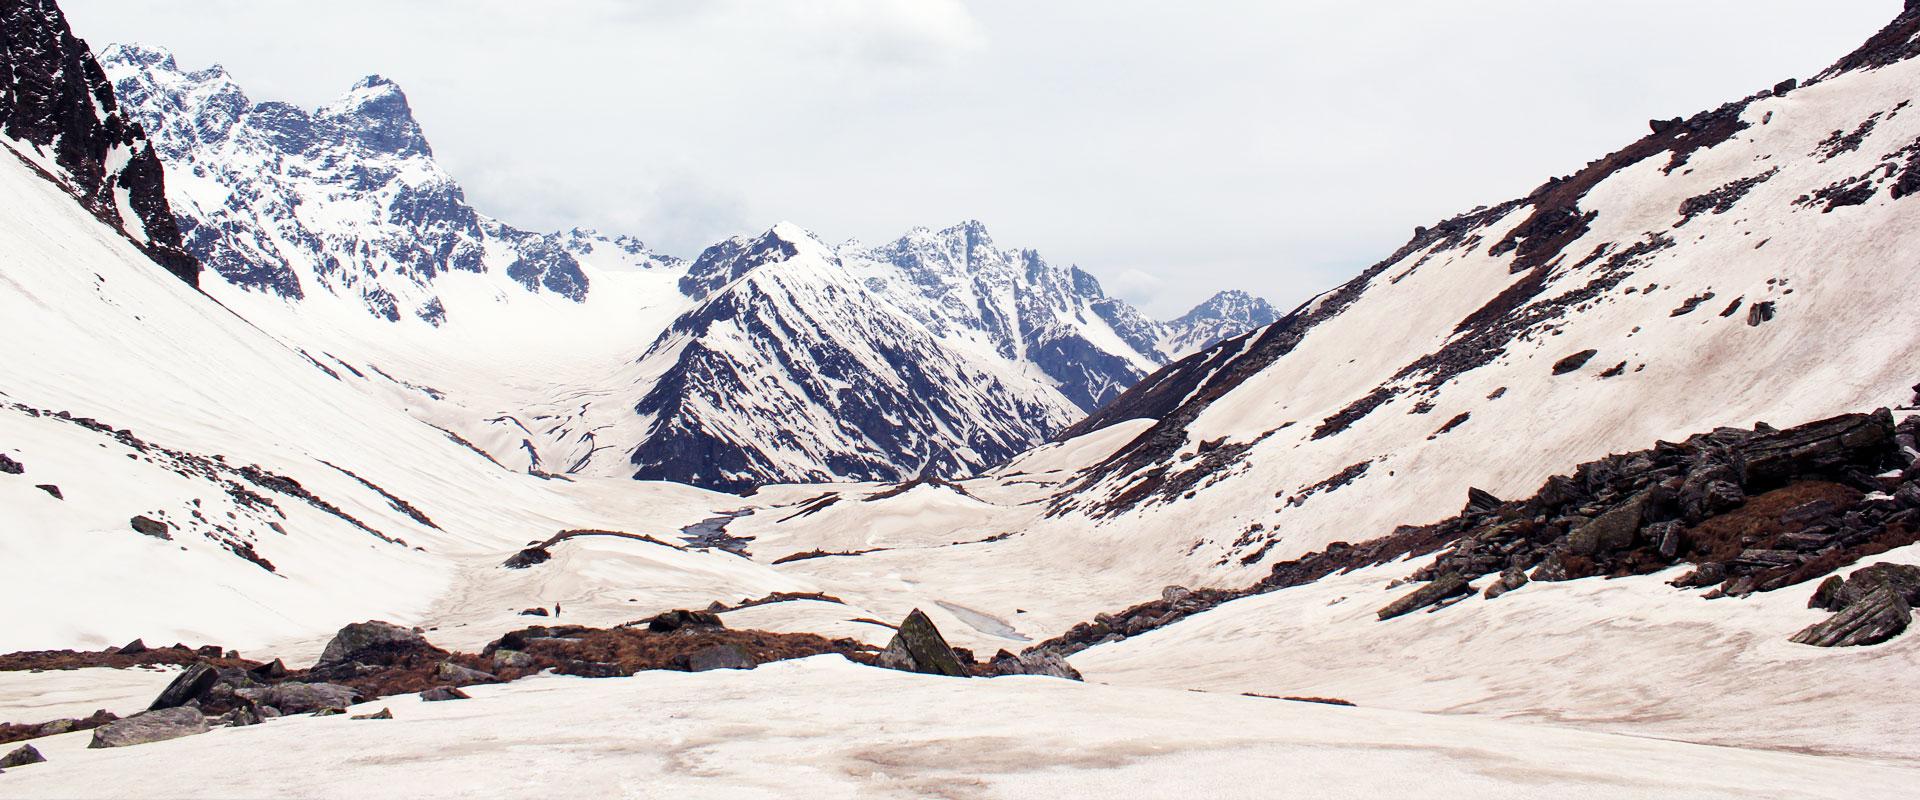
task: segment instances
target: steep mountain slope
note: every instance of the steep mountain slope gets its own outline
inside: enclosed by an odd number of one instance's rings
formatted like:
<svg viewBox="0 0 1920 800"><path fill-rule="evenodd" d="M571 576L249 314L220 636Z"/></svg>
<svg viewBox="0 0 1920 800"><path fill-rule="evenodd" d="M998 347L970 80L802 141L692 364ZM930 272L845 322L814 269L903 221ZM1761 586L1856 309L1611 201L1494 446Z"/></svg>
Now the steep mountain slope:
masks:
<svg viewBox="0 0 1920 800"><path fill-rule="evenodd" d="M122 231L155 262L189 284L196 284L200 267L184 250L166 189L162 166L140 126L121 111L111 85L87 44L75 37L53 0L8 0L0 3L0 61L9 68L0 73L0 128L15 153L59 182L98 218Z"/></svg>
<svg viewBox="0 0 1920 800"><path fill-rule="evenodd" d="M1917 281L1908 261L1919 207L1907 199L1920 149L1920 114L1910 107L1920 66L1902 56L1920 13L1909 10L1874 44L1802 87L1791 82L1687 119L1653 122L1651 135L1525 197L1424 228L1402 250L1259 333L1233 339L1158 373L1064 436L1143 416L1158 422L1090 474L1060 508L1101 518L1124 514L1144 525L1198 516L1233 521L1198 538L1193 557L1239 570L1446 515L1476 486L1504 497L1528 494L1545 476L1599 456L1726 425L1806 420L1911 401L1917 343L1900 302Z"/></svg>

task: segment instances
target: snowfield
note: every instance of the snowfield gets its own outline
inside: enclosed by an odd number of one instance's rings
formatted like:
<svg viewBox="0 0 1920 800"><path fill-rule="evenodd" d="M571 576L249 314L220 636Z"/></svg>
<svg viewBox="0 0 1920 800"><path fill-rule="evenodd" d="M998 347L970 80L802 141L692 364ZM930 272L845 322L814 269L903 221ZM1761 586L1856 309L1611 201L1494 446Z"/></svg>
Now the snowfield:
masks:
<svg viewBox="0 0 1920 800"><path fill-rule="evenodd" d="M0 782L0 798L109 796L136 785L153 795L321 797L519 797L556 791L578 796L652 798L924 797L971 798L1198 796L1213 798L1325 797L1841 798L1902 795L1920 775L1914 768L1789 753L1749 751L1473 719L1169 690L1111 688L1037 677L966 681L865 668L830 656L764 666L750 672L646 673L627 679L534 678L507 686L474 688L472 700L432 703L401 696L353 708L355 715L390 707L394 720L303 717L124 749L87 750L84 732L41 741L50 763L8 772Z"/></svg>

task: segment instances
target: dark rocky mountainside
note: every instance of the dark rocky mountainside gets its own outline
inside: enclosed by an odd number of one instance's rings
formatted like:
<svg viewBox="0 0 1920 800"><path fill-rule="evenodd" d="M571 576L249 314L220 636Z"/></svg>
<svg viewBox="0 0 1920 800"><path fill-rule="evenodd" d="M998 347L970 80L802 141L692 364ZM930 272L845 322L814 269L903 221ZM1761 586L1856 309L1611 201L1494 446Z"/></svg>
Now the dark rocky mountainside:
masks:
<svg viewBox="0 0 1920 800"><path fill-rule="evenodd" d="M200 264L186 251L167 196L162 165L140 125L122 111L104 71L85 42L75 37L54 0L0 0L0 132L37 153L26 160L53 173L50 177L66 186L89 211L133 240L155 263L190 284L197 285Z"/></svg>

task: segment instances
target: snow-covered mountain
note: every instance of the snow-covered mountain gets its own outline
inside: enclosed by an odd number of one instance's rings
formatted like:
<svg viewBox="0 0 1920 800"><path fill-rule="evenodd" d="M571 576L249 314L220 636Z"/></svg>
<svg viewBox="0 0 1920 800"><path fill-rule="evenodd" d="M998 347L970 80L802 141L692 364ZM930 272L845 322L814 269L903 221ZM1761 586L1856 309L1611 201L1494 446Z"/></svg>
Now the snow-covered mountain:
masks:
<svg viewBox="0 0 1920 800"><path fill-rule="evenodd" d="M1266 300L1239 290L1229 290L1220 292L1185 315L1166 324L1166 337L1162 343L1162 349L1177 359L1211 347L1228 338L1268 326L1278 320L1281 315Z"/></svg>
<svg viewBox="0 0 1920 800"><path fill-rule="evenodd" d="M437 161L400 88L370 76L340 99L311 111L276 102L254 102L219 66L188 72L162 50L119 44L102 55L116 90L158 142L187 245L221 280L209 290L252 321L359 380L399 395L422 418L461 432L504 463L542 474L617 474L737 490L769 482L969 475L1044 440L1201 339L1249 329L1263 322L1251 298L1211 301L1175 324L1151 322L1080 269L1052 265L1030 250L999 249L978 221L939 231L921 229L883 247L827 246L794 225L714 245L690 263L653 253L637 240L579 231L536 235L481 215Z"/></svg>
<svg viewBox="0 0 1920 800"><path fill-rule="evenodd" d="M377 76L366 77L340 99L310 111L279 102L253 102L220 66L184 72L167 52L122 44L105 49L100 58L119 96L151 133L173 178L172 194L188 249L230 285L298 300L317 290L356 298L370 313L394 322L408 316L438 326L450 313L433 280L446 272L499 274L528 289L581 301L591 288L580 262L594 259L610 269L672 268L676 263L628 237L603 237L587 231L535 234L478 214L466 201L461 187L440 167L399 86Z"/></svg>

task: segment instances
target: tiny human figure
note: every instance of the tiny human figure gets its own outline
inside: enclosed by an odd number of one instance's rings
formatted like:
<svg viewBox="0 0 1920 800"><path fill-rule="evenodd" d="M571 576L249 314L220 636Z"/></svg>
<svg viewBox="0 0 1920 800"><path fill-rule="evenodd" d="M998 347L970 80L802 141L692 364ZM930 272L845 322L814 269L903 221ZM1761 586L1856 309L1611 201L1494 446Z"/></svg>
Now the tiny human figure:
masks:
<svg viewBox="0 0 1920 800"><path fill-rule="evenodd" d="M561 603L556 602L554 610L554 614L555 618L559 617L561 613Z"/></svg>

